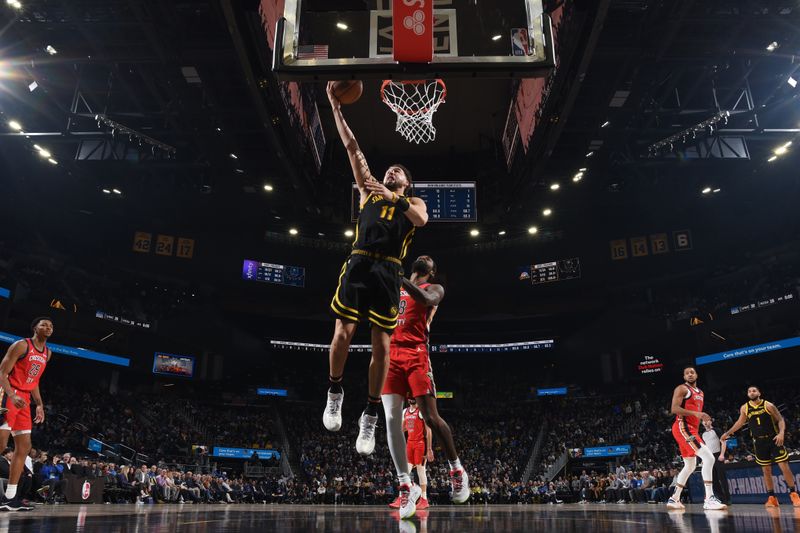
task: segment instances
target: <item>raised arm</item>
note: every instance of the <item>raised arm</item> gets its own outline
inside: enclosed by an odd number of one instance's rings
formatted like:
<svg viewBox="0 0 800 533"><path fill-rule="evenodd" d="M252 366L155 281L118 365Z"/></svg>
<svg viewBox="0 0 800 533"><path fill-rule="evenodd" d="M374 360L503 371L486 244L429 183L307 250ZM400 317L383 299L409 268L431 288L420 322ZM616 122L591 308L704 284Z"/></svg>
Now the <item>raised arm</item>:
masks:
<svg viewBox="0 0 800 533"><path fill-rule="evenodd" d="M369 193L365 187L366 181L376 181L372 175L364 155L361 151L354 134L345 121L341 108L341 104L332 91L333 82L329 82L326 91L332 107L335 123L341 139L347 151L355 180L361 195L360 205L364 203L368 197Z"/></svg>
<svg viewBox="0 0 800 533"><path fill-rule="evenodd" d="M746 409L746 405L742 405L740 409L740 416L731 428L724 433L720 438L721 441L724 442L734 433L744 426L747 422Z"/></svg>
<svg viewBox="0 0 800 533"><path fill-rule="evenodd" d="M688 390L685 385L680 385L675 388L672 399L671 412L673 414L681 416L695 416L702 420L710 417L706 413L688 410L681 406Z"/></svg>
<svg viewBox="0 0 800 533"><path fill-rule="evenodd" d="M11 386L8 377L17 361L26 354L26 342L22 339L12 344L8 349L5 356L0 363L0 385L5 393L16 407L20 409L26 407L26 403L24 399L17 395Z"/></svg>
<svg viewBox="0 0 800 533"><path fill-rule="evenodd" d="M440 304L444 296L444 288L440 285L437 284L428 286L427 288L423 289L417 286L412 282L406 278L402 278L401 280L403 288L405 289L414 300L428 307L434 307Z"/></svg>
<svg viewBox="0 0 800 533"><path fill-rule="evenodd" d="M365 187L367 194L374 194L396 204L398 209L410 220L415 227L421 227L426 225L428 221L427 207L425 203L422 199L414 197L408 198L404 196L398 196L396 192L391 191L382 183L373 178L365 181Z"/></svg>
<svg viewBox="0 0 800 533"><path fill-rule="evenodd" d="M777 446L783 446L786 426L786 423L778 408L773 404L769 402L765 402L765 407L768 413L772 416L773 420L777 422L778 428L778 433L774 439Z"/></svg>

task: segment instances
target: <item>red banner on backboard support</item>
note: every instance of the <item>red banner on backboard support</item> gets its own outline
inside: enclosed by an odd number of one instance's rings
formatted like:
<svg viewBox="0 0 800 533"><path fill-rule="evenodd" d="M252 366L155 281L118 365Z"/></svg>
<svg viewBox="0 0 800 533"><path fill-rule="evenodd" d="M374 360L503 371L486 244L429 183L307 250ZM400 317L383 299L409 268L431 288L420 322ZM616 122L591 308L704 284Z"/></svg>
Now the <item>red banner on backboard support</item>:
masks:
<svg viewBox="0 0 800 533"><path fill-rule="evenodd" d="M392 4L393 10L393 34L394 38L393 47L394 59L399 62L428 63L433 60L433 0L393 0Z"/></svg>

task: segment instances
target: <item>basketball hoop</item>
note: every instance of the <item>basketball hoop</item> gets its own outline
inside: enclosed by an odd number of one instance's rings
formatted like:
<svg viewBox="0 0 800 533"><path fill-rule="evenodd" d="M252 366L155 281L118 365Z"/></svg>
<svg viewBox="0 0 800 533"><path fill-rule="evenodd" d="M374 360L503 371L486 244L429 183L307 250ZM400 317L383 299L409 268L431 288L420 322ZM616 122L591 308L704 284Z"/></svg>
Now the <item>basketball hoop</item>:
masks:
<svg viewBox="0 0 800 533"><path fill-rule="evenodd" d="M434 114L440 105L445 102L447 92L445 83L441 79L425 80L402 81L384 80L381 89L381 99L397 116L396 130L409 142L413 142L418 144L434 141L436 134L436 129L432 122Z"/></svg>

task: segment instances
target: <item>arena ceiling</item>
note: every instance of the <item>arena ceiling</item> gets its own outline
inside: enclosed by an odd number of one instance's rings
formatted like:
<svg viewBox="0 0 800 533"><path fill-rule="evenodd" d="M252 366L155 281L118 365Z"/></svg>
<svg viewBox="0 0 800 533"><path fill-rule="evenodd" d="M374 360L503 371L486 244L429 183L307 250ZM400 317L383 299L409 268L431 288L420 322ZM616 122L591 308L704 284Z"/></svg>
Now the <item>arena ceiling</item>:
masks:
<svg viewBox="0 0 800 533"><path fill-rule="evenodd" d="M329 142L320 174L287 134L285 106L269 94L274 82L258 34L258 2L241 0L154 1L112 0L27 0L20 11L3 4L0 40L0 152L3 156L5 191L41 197L60 219L89 217L96 231L121 220L160 220L164 225L192 226L196 231L282 233L295 224L308 236L340 239L349 222L349 170L333 129L321 90L318 101ZM508 172L500 139L515 81L451 82L452 96L437 118L443 145L407 150L393 132L391 115L379 105L372 84L366 90L372 101L346 111L376 167L398 159L409 160L423 177L478 179L481 237L472 239L467 225L431 227L426 242L449 248L527 242L529 225L540 227L538 239L579 239L589 226L682 209L702 218L707 203L744 200L781 165L791 162L792 151L769 163L773 150L793 140L798 130L797 89L787 83L800 42L798 11L793 2L697 1L604 0L567 3L576 15L576 31L562 45L577 51L563 58L558 81L527 153ZM651 150L655 143L705 122L724 111L727 119ZM49 150L57 164L47 163L33 145ZM24 136L8 125L13 119L23 128ZM579 182L571 181L581 168L587 168Z"/></svg>

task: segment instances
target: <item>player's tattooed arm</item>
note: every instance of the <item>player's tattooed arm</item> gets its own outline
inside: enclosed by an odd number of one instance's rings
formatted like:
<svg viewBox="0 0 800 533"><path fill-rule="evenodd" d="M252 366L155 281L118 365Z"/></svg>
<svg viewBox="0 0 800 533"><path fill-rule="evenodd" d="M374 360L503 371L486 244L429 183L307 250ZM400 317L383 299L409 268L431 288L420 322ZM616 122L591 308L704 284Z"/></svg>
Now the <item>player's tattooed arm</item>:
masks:
<svg viewBox="0 0 800 533"><path fill-rule="evenodd" d="M436 284L428 286L426 289L422 289L406 278L402 278L402 285L412 298L416 301L428 307L434 307L440 304L444 296L444 288L440 285Z"/></svg>

